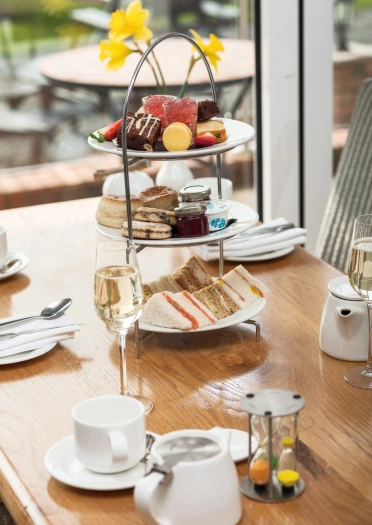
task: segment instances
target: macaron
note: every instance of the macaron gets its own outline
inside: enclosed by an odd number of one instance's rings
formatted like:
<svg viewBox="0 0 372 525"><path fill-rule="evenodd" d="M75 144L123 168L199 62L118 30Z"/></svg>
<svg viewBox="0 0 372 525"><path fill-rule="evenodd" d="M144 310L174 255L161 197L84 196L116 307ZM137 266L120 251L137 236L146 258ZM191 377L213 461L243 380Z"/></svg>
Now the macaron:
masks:
<svg viewBox="0 0 372 525"><path fill-rule="evenodd" d="M165 148L169 151L185 151L190 147L192 139L192 135L191 131L187 125L181 122L174 122L165 129L163 133L163 143Z"/></svg>

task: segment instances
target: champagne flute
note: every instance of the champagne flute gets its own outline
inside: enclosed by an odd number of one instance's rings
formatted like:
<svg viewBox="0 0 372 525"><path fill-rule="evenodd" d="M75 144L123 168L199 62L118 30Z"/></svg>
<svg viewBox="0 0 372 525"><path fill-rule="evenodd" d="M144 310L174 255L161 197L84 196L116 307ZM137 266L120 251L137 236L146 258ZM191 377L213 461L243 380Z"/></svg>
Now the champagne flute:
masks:
<svg viewBox="0 0 372 525"><path fill-rule="evenodd" d="M363 298L367 305L369 326L368 351L367 363L365 367L356 367L346 372L344 378L350 385L362 388L372 388L372 307L372 214L368 214L357 217L354 222L354 226L348 273L349 281L354 290Z"/></svg>
<svg viewBox="0 0 372 525"><path fill-rule="evenodd" d="M120 395L129 395L126 370L126 355L125 350L128 328L141 316L143 304L143 293L138 264L135 244L129 240L109 240L98 243L96 250L96 265L94 289L95 311L99 318L103 320L108 328L118 335L120 378ZM150 412L153 407L151 400L138 396L132 395L144 404L146 413Z"/></svg>

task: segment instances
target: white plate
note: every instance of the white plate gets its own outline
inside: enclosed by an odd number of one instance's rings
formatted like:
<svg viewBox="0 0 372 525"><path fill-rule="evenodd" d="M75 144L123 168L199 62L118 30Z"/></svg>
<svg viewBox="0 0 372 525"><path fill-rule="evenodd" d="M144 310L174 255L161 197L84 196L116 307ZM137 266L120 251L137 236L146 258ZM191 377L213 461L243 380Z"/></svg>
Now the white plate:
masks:
<svg viewBox="0 0 372 525"><path fill-rule="evenodd" d="M232 261L247 262L262 261L269 260L284 256L290 253L294 250L294 246L283 248L284 249L276 250L271 252L267 252L250 256L236 256L224 257L225 260Z"/></svg>
<svg viewBox="0 0 372 525"><path fill-rule="evenodd" d="M253 127L246 123L230 119L220 118L218 117L215 119L223 121L227 134L227 140L222 143L206 148L200 148L184 151L174 152L154 151L156 152L139 151L128 149L127 152L128 158L142 158L154 160L165 160L203 157L223 153L247 142L254 137L255 131ZM118 147L112 142L108 142L100 143L89 136L88 143L93 149L122 156L122 149Z"/></svg>
<svg viewBox="0 0 372 525"><path fill-rule="evenodd" d="M146 465L141 462L129 470L112 474L104 474L96 473L85 468L75 457L75 451L74 436L71 435L55 443L48 451L45 457L44 463L46 468L50 475L59 481L73 487L84 489L102 491L120 490L134 487L137 482L144 476L146 469ZM159 435L154 434L156 438Z"/></svg>
<svg viewBox="0 0 372 525"><path fill-rule="evenodd" d="M18 273L24 269L27 265L29 261L29 260L28 256L20 252L9 251L7 255L7 259L6 263L8 263L14 259L20 259L21 263L13 268L11 268L8 272L4 274L0 274L0 280L3 280L8 278Z"/></svg>
<svg viewBox="0 0 372 525"><path fill-rule="evenodd" d="M193 245L204 244L218 241L222 239L230 238L251 228L257 223L259 217L256 211L249 207L241 203L233 201L228 201L230 204L229 218L234 218L239 220L226 228L216 232L211 233L206 236L189 238L171 238L162 240L142 239L134 239L135 243L139 245L165 247ZM96 222L95 226L98 232L104 236L111 239L124 239L120 229L104 226Z"/></svg>
<svg viewBox="0 0 372 525"><path fill-rule="evenodd" d="M52 344L44 346L40 348L33 350L24 352L1 358L0 359L0 365L3 365L17 363L24 361L30 360L45 354L55 347L57 343L52 343Z"/></svg>
<svg viewBox="0 0 372 525"><path fill-rule="evenodd" d="M223 319L218 320L215 324L210 325L194 330L193 329L187 330L183 330L170 328L166 328L158 326L142 323L139 320L139 329L147 331L161 333L193 333L220 329L242 323L250 319L262 311L266 304L266 298L261 298L256 300L248 307L238 311L231 315Z"/></svg>
<svg viewBox="0 0 372 525"><path fill-rule="evenodd" d="M218 427L215 427L208 431L217 436L221 436L224 440L230 433L230 451L232 458L234 462L239 462L244 460L248 458L248 442L249 436L248 432L242 431L241 430ZM257 440L253 435L251 441L251 453L253 454L257 448L258 444Z"/></svg>

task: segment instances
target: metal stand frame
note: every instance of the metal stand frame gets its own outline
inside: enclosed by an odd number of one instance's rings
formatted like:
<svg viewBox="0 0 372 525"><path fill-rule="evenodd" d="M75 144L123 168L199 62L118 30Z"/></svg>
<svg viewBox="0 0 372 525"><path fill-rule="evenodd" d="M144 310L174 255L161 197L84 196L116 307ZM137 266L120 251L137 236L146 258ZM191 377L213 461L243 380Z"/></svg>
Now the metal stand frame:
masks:
<svg viewBox="0 0 372 525"><path fill-rule="evenodd" d="M129 173L128 168L138 162L142 162L145 158L139 157L129 160L128 159L126 133L126 122L127 118L129 101L135 81L142 66L148 56L158 44L171 37L182 38L188 41L198 52L203 61L208 73L211 85L213 100L217 103L216 89L212 71L207 59L201 49L192 38L181 33L171 32L160 37L153 42L144 53L136 67L127 90L123 108L122 137L123 164L124 182L126 195L130 195ZM222 199L221 171L221 154L216 154L216 164L218 195L219 199ZM133 241L133 232L130 199L126 199L128 230L128 239ZM135 321L135 334L136 356L138 360L141 356L139 322ZM219 274L221 278L224 273L223 240L219 241ZM254 324L256 327L256 341L260 340L260 325L255 321L248 320L247 324ZM136 248L137 254L147 246L141 245ZM176 246L183 247L182 243Z"/></svg>

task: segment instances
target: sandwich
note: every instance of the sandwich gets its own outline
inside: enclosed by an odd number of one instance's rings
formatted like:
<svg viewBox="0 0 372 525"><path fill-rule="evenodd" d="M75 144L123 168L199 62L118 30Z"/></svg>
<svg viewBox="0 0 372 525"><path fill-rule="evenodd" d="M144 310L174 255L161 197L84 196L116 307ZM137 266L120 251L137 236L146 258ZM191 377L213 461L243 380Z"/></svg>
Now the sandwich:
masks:
<svg viewBox="0 0 372 525"><path fill-rule="evenodd" d="M192 293L213 283L213 280L206 270L198 261L195 257L191 257L187 262L178 269L173 272L173 277L182 288Z"/></svg>
<svg viewBox="0 0 372 525"><path fill-rule="evenodd" d="M226 293L234 302L241 309L247 308L256 299L264 297L264 293L269 293L270 291L262 282L255 278L241 265L239 265L219 279L217 281L222 288Z"/></svg>
<svg viewBox="0 0 372 525"><path fill-rule="evenodd" d="M190 294L182 292L175 294L171 292L161 292L153 295L145 304L141 318L141 323L170 328L185 330L196 329L216 322L216 318L194 297Z"/></svg>
<svg viewBox="0 0 372 525"><path fill-rule="evenodd" d="M166 274L161 276L157 279L153 281L145 283L141 286L143 287L145 302L153 295L160 292L167 291L177 293L182 291L181 287L174 279L171 274Z"/></svg>
<svg viewBox="0 0 372 525"><path fill-rule="evenodd" d="M229 316L238 311L238 306L230 297L219 283L216 282L193 293L193 296L199 300L203 304L214 314L217 319L221 319Z"/></svg>

